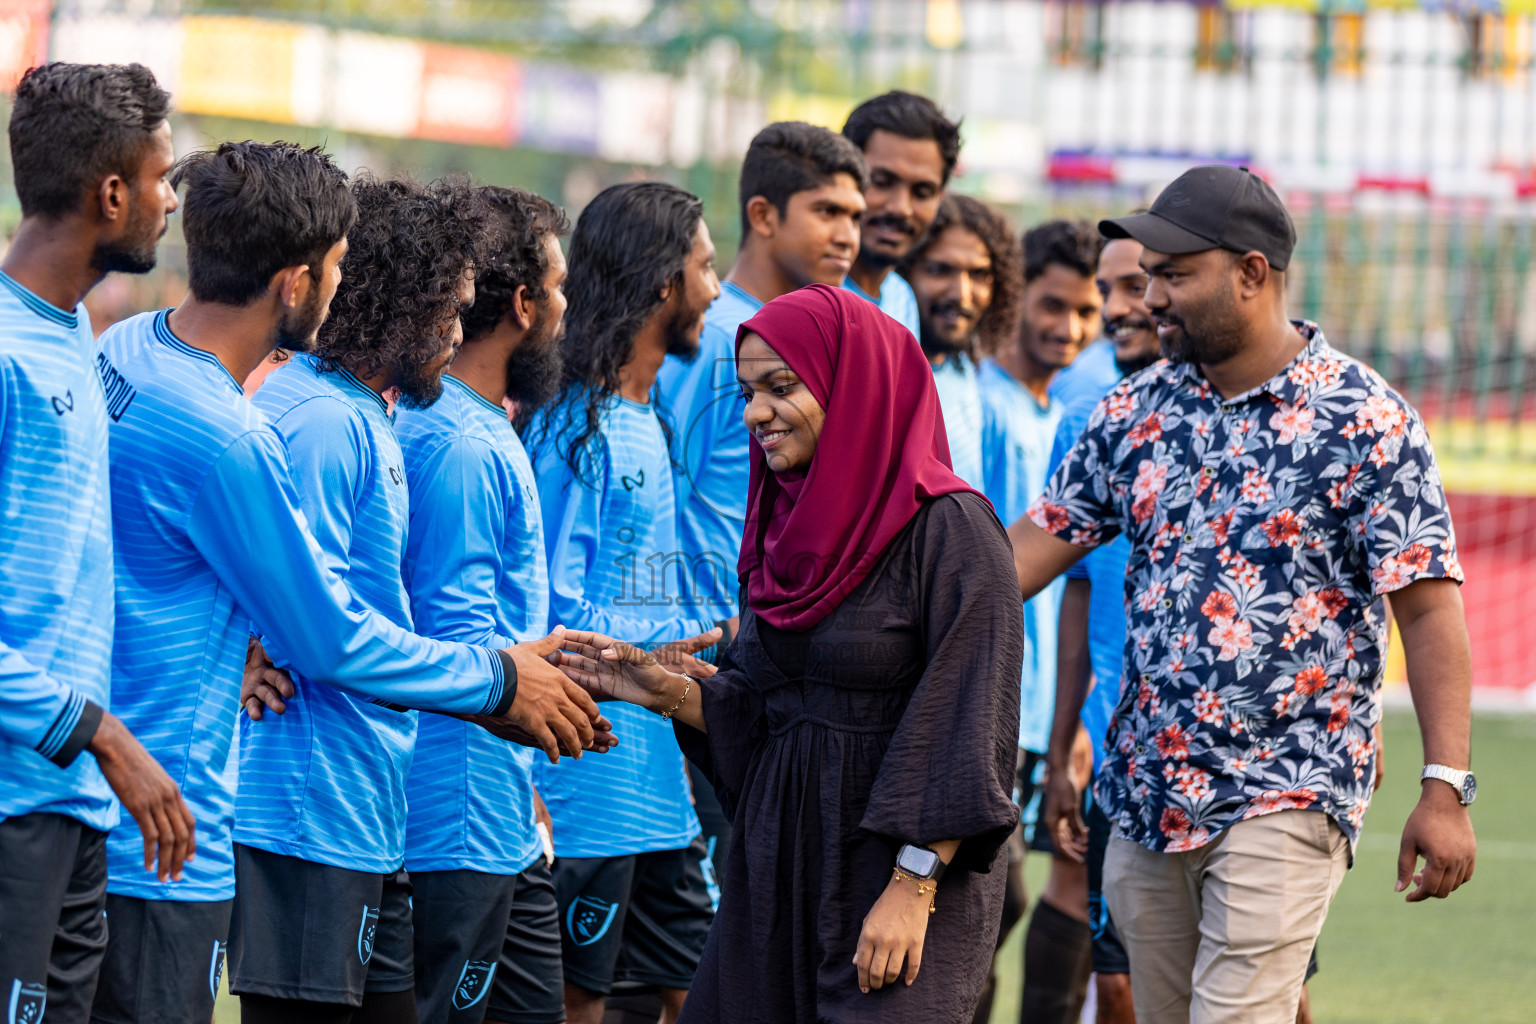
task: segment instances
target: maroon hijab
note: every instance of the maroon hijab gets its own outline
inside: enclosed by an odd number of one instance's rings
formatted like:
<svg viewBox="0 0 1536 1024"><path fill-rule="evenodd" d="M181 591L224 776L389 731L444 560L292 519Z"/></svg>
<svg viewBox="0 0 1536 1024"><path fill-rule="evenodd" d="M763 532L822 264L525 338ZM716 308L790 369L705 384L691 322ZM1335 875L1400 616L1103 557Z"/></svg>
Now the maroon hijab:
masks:
<svg viewBox="0 0 1536 1024"><path fill-rule="evenodd" d="M763 449L752 441L748 507L738 572L747 578L747 602L758 616L780 629L808 631L833 610L874 568L881 554L914 517L924 499L972 489L954 474L932 370L912 334L876 306L846 290L818 284L793 291L770 302L737 330L737 351L745 334L757 333L801 379L827 412L817 450L807 471L787 479L769 470Z"/></svg>

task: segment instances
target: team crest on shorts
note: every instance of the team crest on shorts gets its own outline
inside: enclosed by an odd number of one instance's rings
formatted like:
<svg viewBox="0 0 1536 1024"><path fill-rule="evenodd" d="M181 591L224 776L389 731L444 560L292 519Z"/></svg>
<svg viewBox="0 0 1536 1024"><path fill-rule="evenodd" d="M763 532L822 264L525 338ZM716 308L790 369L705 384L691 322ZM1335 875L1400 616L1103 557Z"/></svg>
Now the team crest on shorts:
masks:
<svg viewBox="0 0 1536 1024"><path fill-rule="evenodd" d="M46 1002L46 986L42 983L25 984L19 979L13 979L9 995L7 1024L38 1024L42 1021Z"/></svg>
<svg viewBox="0 0 1536 1024"><path fill-rule="evenodd" d="M374 948L376 930L379 914L379 909L364 905L357 938L357 952L361 963L365 965L370 961Z"/></svg>
<svg viewBox="0 0 1536 1024"><path fill-rule="evenodd" d="M584 946L597 942L606 934L616 915L618 908L618 902L610 903L584 894L572 902L567 914L567 931L575 945Z"/></svg>
<svg viewBox="0 0 1536 1024"><path fill-rule="evenodd" d="M209 989L212 996L216 999L225 961L227 946L225 942L215 941L213 945L208 974Z"/></svg>
<svg viewBox="0 0 1536 1024"><path fill-rule="evenodd" d="M495 961L466 961L454 990L452 1002L453 1007L458 1010L466 1010L481 1001L490 989L490 985L496 966Z"/></svg>

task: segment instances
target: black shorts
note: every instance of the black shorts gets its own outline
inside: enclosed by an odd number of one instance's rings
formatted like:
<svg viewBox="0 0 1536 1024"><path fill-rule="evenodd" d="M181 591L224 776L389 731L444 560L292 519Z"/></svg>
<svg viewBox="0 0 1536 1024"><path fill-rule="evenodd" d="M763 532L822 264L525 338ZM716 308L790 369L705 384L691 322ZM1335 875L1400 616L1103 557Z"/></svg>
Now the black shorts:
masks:
<svg viewBox="0 0 1536 1024"><path fill-rule="evenodd" d="M555 887L550 869L542 857L515 879L514 895L486 1018L514 1024L558 1024L565 1020L560 916Z"/></svg>
<svg viewBox="0 0 1536 1024"><path fill-rule="evenodd" d="M110 936L90 1019L101 1024L134 1024L150 1020L159 1024L207 1024L211 1020L223 970L233 900L206 902L151 900L108 894L107 908Z"/></svg>
<svg viewBox="0 0 1536 1024"><path fill-rule="evenodd" d="M83 1024L87 1021L107 941L106 896L106 834L67 816L39 812L0 820L0 1006L7 1010L6 1024L38 1024L46 1010L48 1024Z"/></svg>
<svg viewBox="0 0 1536 1024"><path fill-rule="evenodd" d="M686 848L607 858L560 858L555 861L553 875L560 911L565 980L593 993L608 995L616 981L687 990L696 971L714 915L702 868L709 851L701 835Z"/></svg>
<svg viewBox="0 0 1536 1024"><path fill-rule="evenodd" d="M417 1011L421 1024L476 1024L485 1019L521 1024L559 1024L564 1018L558 913L548 869L542 858L521 875L501 875L465 870L417 872L411 874Z"/></svg>
<svg viewBox="0 0 1536 1024"><path fill-rule="evenodd" d="M1102 974L1130 974L1128 956L1111 917L1108 905L1103 896L1104 860L1113 826L1096 802L1090 802L1086 815L1088 834L1087 864L1089 921L1091 930L1091 954L1093 971Z"/></svg>
<svg viewBox="0 0 1536 1024"><path fill-rule="evenodd" d="M236 894L229 935L229 984L231 993L359 1006L364 992L409 991L414 985L409 881L404 872L381 875L329 866L235 844Z"/></svg>

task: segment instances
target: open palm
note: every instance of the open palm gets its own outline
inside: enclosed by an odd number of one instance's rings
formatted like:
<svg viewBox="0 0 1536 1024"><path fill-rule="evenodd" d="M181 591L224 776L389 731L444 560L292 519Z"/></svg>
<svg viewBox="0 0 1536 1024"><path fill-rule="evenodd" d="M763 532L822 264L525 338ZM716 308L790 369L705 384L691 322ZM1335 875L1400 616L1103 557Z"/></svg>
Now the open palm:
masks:
<svg viewBox="0 0 1536 1024"><path fill-rule="evenodd" d="M685 687L682 676L668 669L663 660L674 661L710 646L718 639L718 630L667 645L654 654L631 644L592 631L566 630L558 662L569 677L598 700L619 700L655 711L671 706Z"/></svg>

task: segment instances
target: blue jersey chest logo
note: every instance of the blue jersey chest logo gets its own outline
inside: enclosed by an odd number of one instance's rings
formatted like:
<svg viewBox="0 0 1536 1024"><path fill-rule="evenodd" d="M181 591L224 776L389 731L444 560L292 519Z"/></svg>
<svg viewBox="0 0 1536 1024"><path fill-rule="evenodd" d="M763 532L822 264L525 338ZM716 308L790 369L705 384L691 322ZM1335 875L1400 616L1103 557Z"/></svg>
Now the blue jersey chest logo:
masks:
<svg viewBox="0 0 1536 1024"><path fill-rule="evenodd" d="M575 945L582 946L590 945L602 939L612 925L619 907L617 902L612 903L593 897L582 895L572 902L567 914L567 931Z"/></svg>
<svg viewBox="0 0 1536 1024"><path fill-rule="evenodd" d="M379 909L364 905L357 940L357 952L361 963L366 965L371 958L374 948L376 930L379 914Z"/></svg>
<svg viewBox="0 0 1536 1024"><path fill-rule="evenodd" d="M62 398L57 396L52 397L51 401L53 409L59 416L63 416L67 412L73 411L74 407L74 401L71 390L66 390L65 394Z"/></svg>
<svg viewBox="0 0 1536 1024"><path fill-rule="evenodd" d="M480 1002L490 990L490 983L494 975L496 965L495 961L466 961L454 989L452 1001L453 1007L458 1010L465 1010Z"/></svg>
<svg viewBox="0 0 1536 1024"><path fill-rule="evenodd" d="M621 475L621 481L626 491L632 491L645 485L645 474L643 468L638 470L633 477L626 475Z"/></svg>

